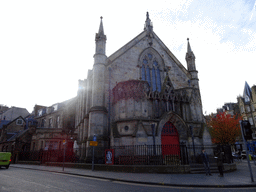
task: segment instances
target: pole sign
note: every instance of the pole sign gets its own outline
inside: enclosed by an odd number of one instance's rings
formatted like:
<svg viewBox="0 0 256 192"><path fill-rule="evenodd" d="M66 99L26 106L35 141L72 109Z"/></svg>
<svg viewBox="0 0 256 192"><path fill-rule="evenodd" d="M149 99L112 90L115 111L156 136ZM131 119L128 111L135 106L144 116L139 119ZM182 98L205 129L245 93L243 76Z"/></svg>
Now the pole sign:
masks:
<svg viewBox="0 0 256 192"><path fill-rule="evenodd" d="M96 141L90 141L90 146L98 146L98 142Z"/></svg>
<svg viewBox="0 0 256 192"><path fill-rule="evenodd" d="M239 121L241 130L242 136L243 139L246 152L246 155L249 169L251 178L251 181L254 182L254 180L251 167L249 159L249 156L247 148L247 143L244 136L244 132L243 128L244 124L245 124L249 123L243 120L241 120Z"/></svg>

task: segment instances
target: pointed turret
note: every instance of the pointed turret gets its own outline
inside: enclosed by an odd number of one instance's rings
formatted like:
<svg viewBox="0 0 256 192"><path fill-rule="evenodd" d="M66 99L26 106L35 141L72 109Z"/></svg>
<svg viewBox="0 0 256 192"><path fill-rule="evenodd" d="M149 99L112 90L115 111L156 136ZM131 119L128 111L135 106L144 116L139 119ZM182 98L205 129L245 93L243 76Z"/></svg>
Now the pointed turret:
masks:
<svg viewBox="0 0 256 192"><path fill-rule="evenodd" d="M148 32L147 33L146 37L147 36L148 43L151 47L153 43L154 34L153 33L153 25L149 17L149 13L147 11L145 24L144 29L144 31Z"/></svg>
<svg viewBox="0 0 256 192"><path fill-rule="evenodd" d="M96 45L96 53L94 54L104 54L105 56L105 51L106 39L106 35L104 34L103 23L102 21L103 17L101 17L101 20L99 29L98 34L97 32L95 37Z"/></svg>
<svg viewBox="0 0 256 192"><path fill-rule="evenodd" d="M144 30L146 30L150 32L154 31L153 30L153 24L150 19L149 17L149 13L147 12L146 16L145 27L144 25Z"/></svg>
<svg viewBox="0 0 256 192"><path fill-rule="evenodd" d="M98 35L101 36L106 36L104 35L103 22L102 21L103 17L101 17L100 27L99 28Z"/></svg>
<svg viewBox="0 0 256 192"><path fill-rule="evenodd" d="M197 88L199 87L198 82L198 77L197 75L198 71L196 70L195 61L195 56L192 50L189 42L189 38L187 38L188 43L187 46L186 60L187 62L187 69L190 73L192 77L191 80L191 84L193 87L197 87Z"/></svg>
<svg viewBox="0 0 256 192"><path fill-rule="evenodd" d="M189 38L187 38L188 43L187 46L186 60L188 65L188 69L189 71L194 70L196 70L195 65L195 56L192 50L189 42Z"/></svg>
<svg viewBox="0 0 256 192"><path fill-rule="evenodd" d="M107 118L107 111L104 104L105 98L104 96L105 92L105 76L107 56L105 54L106 40L106 36L104 33L102 18L101 18L100 27L95 39L96 43L96 49L94 57L94 66L93 64L91 87L92 93L89 113L89 117L88 126L89 124L88 132L87 147L89 147L90 141L96 136L100 146L104 149L104 148L108 148L107 144L104 140L104 138L107 138L108 132L106 124Z"/></svg>

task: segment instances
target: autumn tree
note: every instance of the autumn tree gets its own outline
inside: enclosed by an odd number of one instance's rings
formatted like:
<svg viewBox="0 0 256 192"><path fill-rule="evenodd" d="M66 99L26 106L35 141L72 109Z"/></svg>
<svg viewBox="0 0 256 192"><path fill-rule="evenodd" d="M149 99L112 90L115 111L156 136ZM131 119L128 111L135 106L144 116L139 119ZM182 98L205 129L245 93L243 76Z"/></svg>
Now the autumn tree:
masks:
<svg viewBox="0 0 256 192"><path fill-rule="evenodd" d="M212 138L212 142L218 144L230 144L235 143L236 138L241 135L241 133L239 121L240 120L242 119L240 115L237 115L233 117L232 118L230 114L226 114L225 112L221 112L214 116L212 115L207 122L208 127Z"/></svg>

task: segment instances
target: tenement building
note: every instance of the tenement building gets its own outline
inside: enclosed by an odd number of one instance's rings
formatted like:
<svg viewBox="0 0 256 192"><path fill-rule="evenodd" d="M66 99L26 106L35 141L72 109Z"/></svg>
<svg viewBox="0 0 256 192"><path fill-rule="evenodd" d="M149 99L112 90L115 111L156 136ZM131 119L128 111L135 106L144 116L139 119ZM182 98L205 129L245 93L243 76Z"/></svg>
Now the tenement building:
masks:
<svg viewBox="0 0 256 192"><path fill-rule="evenodd" d="M204 139L203 140L204 121L199 84L198 73L195 62L195 56L187 38L187 51L186 55L187 69L181 63L154 32L152 23L147 12L144 29L141 33L110 56L106 56L106 36L104 32L102 18L101 19L99 30L95 37L96 46L93 69L88 71L87 79L83 80L79 80L79 86L77 95L75 127L77 128L78 138L77 143L80 149L80 159L88 159L91 155L89 142L96 136L99 146L105 149L121 146L134 145L153 145L151 144L160 145L173 144L178 145L182 143L188 145L192 145L192 131L195 145L203 145ZM104 150L100 155L104 156Z"/></svg>
<svg viewBox="0 0 256 192"><path fill-rule="evenodd" d="M63 142L67 143L67 149L73 150L73 143L76 136L74 132L75 116L75 97L66 101L59 103L53 105L48 107L44 106L35 105L34 110L35 115L35 119L38 123L36 130L32 137L31 145L30 149L31 151L46 150L60 150L64 148Z"/></svg>
<svg viewBox="0 0 256 192"><path fill-rule="evenodd" d="M243 119L243 120L247 120L250 122L252 131L253 131L252 136L253 140L255 140L256 138L256 125L255 127L256 121L256 87L254 84L250 89L250 87L247 82L245 82L244 91L242 96L237 97L237 99L241 115Z"/></svg>

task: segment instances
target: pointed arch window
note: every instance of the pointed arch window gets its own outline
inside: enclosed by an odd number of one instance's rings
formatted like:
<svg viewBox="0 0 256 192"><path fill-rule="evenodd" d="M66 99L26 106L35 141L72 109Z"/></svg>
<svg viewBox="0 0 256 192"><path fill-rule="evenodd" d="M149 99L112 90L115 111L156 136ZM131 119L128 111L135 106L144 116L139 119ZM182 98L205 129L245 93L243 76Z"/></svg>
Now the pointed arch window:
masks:
<svg viewBox="0 0 256 192"><path fill-rule="evenodd" d="M140 59L141 65L141 80L146 81L147 81L150 87L151 91L156 92L154 91L161 92L161 68L163 67L159 58L157 55L152 53L152 51L148 50L150 51L145 53L147 54L143 54L141 60Z"/></svg>
<svg viewBox="0 0 256 192"><path fill-rule="evenodd" d="M151 86L151 81L150 74L150 70L148 66L147 67L147 72L146 70L147 76L147 80L149 84L150 88Z"/></svg>
<svg viewBox="0 0 256 192"><path fill-rule="evenodd" d="M153 64L154 66L158 66L158 62L156 61L154 61Z"/></svg>
<svg viewBox="0 0 256 192"><path fill-rule="evenodd" d="M160 92L161 92L161 82L160 71L158 67L157 70L157 91Z"/></svg>
<svg viewBox="0 0 256 192"><path fill-rule="evenodd" d="M145 73L145 66L143 64L142 69L142 80L146 81L144 80L146 80Z"/></svg>
<svg viewBox="0 0 256 192"><path fill-rule="evenodd" d="M153 92L156 91L156 79L155 70L153 66L152 73L152 88Z"/></svg>

